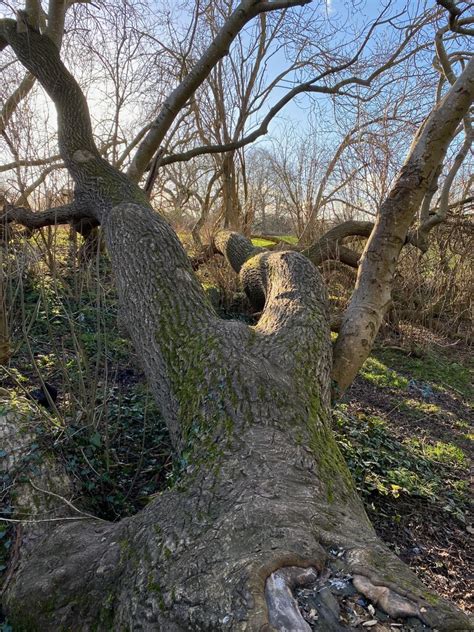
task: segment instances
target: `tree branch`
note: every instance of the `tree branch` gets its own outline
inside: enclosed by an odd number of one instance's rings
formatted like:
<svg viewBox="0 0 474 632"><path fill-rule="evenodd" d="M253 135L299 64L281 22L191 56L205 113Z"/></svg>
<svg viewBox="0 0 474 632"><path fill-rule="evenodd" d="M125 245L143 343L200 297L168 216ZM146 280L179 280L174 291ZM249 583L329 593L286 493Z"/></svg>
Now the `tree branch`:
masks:
<svg viewBox="0 0 474 632"><path fill-rule="evenodd" d="M442 7L446 9L449 13L449 28L454 32L465 35L474 35L474 29L470 29L463 27L467 23L471 23L467 20L460 20L461 15L463 14L463 10L461 10L454 0L437 0L437 4Z"/></svg>
<svg viewBox="0 0 474 632"><path fill-rule="evenodd" d="M415 137L406 160L391 190L382 205L376 224L362 256L355 290L343 318L341 329L334 351L333 379L335 386L335 397L339 397L351 383L370 351L383 319L386 310L391 301L391 290L398 259L411 225L435 173L444 158L458 126L468 111L474 97L474 59L471 59L462 74L441 102L433 111Z"/></svg>
<svg viewBox="0 0 474 632"><path fill-rule="evenodd" d="M341 245L340 241L345 238L352 236L360 236L368 238L372 231L374 226L373 222L352 221L352 220L338 225L331 229L316 242L301 252L310 259L315 265L319 265L324 261L332 259L339 260L349 266L357 269L359 264L360 254L356 253L350 249Z"/></svg>
<svg viewBox="0 0 474 632"><path fill-rule="evenodd" d="M258 5L259 13L273 11L279 9L285 9L294 7L301 6L311 3L312 0L273 0L275 1L263 2L259 2Z"/></svg>
<svg viewBox="0 0 474 632"><path fill-rule="evenodd" d="M48 12L48 23L46 33L60 49L61 46L64 28L65 15L67 7L81 0L50 0ZM0 134L5 130L12 116L20 102L27 96L32 89L36 81L35 77L32 73L28 72L24 76L18 87L16 89L6 101L3 106L0 115Z"/></svg>
<svg viewBox="0 0 474 632"><path fill-rule="evenodd" d="M99 222L103 212L120 203L126 201L148 205L146 195L123 174L102 158L94 140L87 102L81 88L61 60L58 48L50 38L30 28L27 33L18 33L15 20L3 19L0 23L0 42L6 42L12 47L19 60L28 70L34 74L55 104L58 115L58 139L61 156L76 185L76 201L88 212L94 212Z"/></svg>
<svg viewBox="0 0 474 632"><path fill-rule="evenodd" d="M30 229L36 229L48 226L63 224L87 218L93 218L92 213L90 216L85 213L83 209L78 208L75 204L69 204L48 209L44 211L35 212L23 207L6 207L0 217L0 223L10 223L14 222Z"/></svg>
<svg viewBox="0 0 474 632"><path fill-rule="evenodd" d="M228 54L230 46L244 26L252 19L260 13L268 10L268 5L273 3L261 3L254 0L242 0L223 25L212 42L191 70L165 101L151 128L141 142L127 173L131 180L135 182L139 181L170 128L179 112L207 77L218 61ZM309 0L295 0L291 6L307 4ZM272 8L279 9L276 3Z"/></svg>
<svg viewBox="0 0 474 632"><path fill-rule="evenodd" d="M0 173L4 172L21 167L25 167L40 166L44 165L60 160L61 158L60 154L56 154L45 158L35 159L25 159L16 161L2 165L0 165Z"/></svg>

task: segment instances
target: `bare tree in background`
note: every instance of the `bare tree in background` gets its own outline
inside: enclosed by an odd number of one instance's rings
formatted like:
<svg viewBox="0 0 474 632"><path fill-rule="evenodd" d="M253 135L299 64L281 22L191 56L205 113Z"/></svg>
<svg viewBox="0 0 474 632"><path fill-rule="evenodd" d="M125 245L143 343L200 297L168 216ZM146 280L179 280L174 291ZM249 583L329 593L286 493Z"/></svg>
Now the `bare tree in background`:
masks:
<svg viewBox="0 0 474 632"><path fill-rule="evenodd" d="M330 429L331 378L337 391L344 391L368 354L388 302L397 258L424 198L458 128L467 115L474 96L474 60L469 61L416 135L408 156L381 209L359 266L358 282L339 335L332 364L325 290L315 266L301 253L287 251L270 253L254 247L244 236L228 231L217 234L216 245L237 272L254 306L264 311L254 329L238 321L221 321L210 305L172 228L150 205L147 195L137 184L182 110L248 22L267 12L287 10L289 14L308 0L243 0L225 21L210 45L166 100L132 158L127 176L102 157L94 140L87 102L78 84L63 64L55 41L28 23L28 14L0 21L0 48L11 47L22 64L37 78L57 107L59 152L75 184L74 202L39 213L9 208L5 220L36 226L87 218L101 225L115 277L124 320L178 455L186 462L178 486L156 498L140 513L112 525L75 512L63 499L68 497L70 482L53 459L32 471L30 481L19 480L15 490L21 527L17 539L17 561L4 592L5 609L14 626L27 630L41 629L248 630L307 630L291 592L293 588L336 568L352 576L356 588L393 617L416 616L429 627L445 630L473 629L465 615L427 589L396 556L380 542L368 520ZM22 421L2 416L1 436L11 469L31 438ZM283 100L313 89L337 93L373 79L350 76L329 87L319 78L291 89ZM21 519L35 512L49 517L46 521ZM393 57L373 71L380 75ZM465 28L463 18L456 18L455 26ZM241 140L226 149L237 150Z"/></svg>

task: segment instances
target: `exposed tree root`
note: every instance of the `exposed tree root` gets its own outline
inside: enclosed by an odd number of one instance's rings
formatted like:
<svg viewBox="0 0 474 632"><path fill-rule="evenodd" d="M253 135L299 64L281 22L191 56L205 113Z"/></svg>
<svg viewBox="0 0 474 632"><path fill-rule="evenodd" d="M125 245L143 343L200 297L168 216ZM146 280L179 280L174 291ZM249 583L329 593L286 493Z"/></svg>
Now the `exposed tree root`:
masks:
<svg viewBox="0 0 474 632"><path fill-rule="evenodd" d="M271 574L266 581L265 593L268 609L269 620L274 629L280 632L288 630L295 632L310 632L310 627L302 616L295 598L292 591L298 586L304 586L314 581L317 577L317 569L311 568L288 567L279 569Z"/></svg>

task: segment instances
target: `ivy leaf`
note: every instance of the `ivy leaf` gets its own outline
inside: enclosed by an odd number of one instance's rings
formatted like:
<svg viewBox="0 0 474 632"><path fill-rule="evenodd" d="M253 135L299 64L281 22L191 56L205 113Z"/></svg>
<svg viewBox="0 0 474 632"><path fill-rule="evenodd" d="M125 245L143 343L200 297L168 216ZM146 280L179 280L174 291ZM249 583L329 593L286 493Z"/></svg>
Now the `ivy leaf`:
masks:
<svg viewBox="0 0 474 632"><path fill-rule="evenodd" d="M90 437L89 442L91 445L97 448L100 448L102 444L101 439L101 435L97 432Z"/></svg>

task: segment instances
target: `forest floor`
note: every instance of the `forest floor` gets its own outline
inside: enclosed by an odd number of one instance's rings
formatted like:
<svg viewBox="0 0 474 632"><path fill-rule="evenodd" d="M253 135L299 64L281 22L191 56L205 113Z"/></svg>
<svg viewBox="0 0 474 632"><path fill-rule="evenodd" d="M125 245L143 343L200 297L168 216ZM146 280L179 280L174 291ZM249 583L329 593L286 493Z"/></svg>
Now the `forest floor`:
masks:
<svg viewBox="0 0 474 632"><path fill-rule="evenodd" d="M437 340L430 332L411 327L401 341L382 337L343 401L335 408L334 421L337 440L351 470L370 517L379 535L430 587L468 611L473 605L472 570L474 566L470 544L474 532L469 503L470 465L472 457L472 366L468 349L455 342ZM176 479L181 464L171 462L169 441L130 344L118 327L118 306L107 265L100 275L76 276L64 269L56 276L32 274L23 276L12 335L14 354L9 368L0 373L0 386L20 395L30 394L47 382L59 391L53 411L43 408L37 451L54 448L77 483L78 492L85 500L89 511L113 521L137 511ZM5 569L13 536L12 531L0 525L0 576ZM0 495L1 508L8 515L8 497ZM356 606L366 611L367 604Z"/></svg>
<svg viewBox="0 0 474 632"><path fill-rule="evenodd" d="M431 588L468 610L473 609L473 584L474 552L472 547L473 517L469 501L473 447L472 355L470 361L468 351L455 347L441 353L439 347L433 347L416 357L400 348L378 347L368 360L335 415L339 442L365 501L368 513L379 535Z"/></svg>

